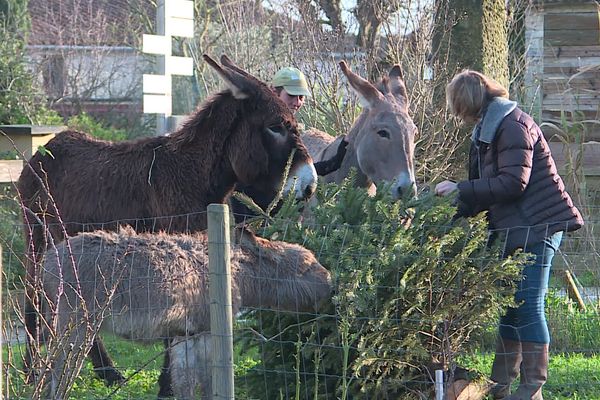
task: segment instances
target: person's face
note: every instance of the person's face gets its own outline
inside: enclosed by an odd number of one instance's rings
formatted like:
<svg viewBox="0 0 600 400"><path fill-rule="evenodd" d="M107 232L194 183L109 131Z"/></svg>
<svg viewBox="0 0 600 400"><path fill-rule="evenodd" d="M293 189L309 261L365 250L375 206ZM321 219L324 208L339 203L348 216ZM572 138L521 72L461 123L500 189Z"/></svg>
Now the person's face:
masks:
<svg viewBox="0 0 600 400"><path fill-rule="evenodd" d="M291 95L287 93L285 89L282 89L279 94L279 98L283 101L294 114L301 108L305 100L305 95Z"/></svg>

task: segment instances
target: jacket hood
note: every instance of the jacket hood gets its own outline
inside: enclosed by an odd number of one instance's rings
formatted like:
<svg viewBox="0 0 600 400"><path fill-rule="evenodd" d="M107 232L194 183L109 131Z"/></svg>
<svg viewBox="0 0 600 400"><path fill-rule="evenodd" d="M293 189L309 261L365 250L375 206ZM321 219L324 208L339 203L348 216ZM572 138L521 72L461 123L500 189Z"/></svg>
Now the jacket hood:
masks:
<svg viewBox="0 0 600 400"><path fill-rule="evenodd" d="M486 110L480 122L474 128L471 138L473 142L480 141L489 144L493 141L497 130L503 119L513 111L517 107L517 103L502 97L495 97L488 105Z"/></svg>

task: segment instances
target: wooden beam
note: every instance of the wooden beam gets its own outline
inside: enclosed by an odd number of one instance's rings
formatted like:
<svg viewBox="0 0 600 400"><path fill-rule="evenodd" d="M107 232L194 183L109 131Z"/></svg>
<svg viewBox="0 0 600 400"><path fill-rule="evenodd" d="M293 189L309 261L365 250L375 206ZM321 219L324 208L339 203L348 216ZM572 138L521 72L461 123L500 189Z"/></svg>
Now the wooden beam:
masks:
<svg viewBox="0 0 600 400"><path fill-rule="evenodd" d="M571 273L565 269L564 272L564 277L567 288L568 297L575 302L576 302L580 311L586 311L586 306L584 301L579 291Z"/></svg>
<svg viewBox="0 0 600 400"><path fill-rule="evenodd" d="M544 47L544 57L556 57L554 58L563 57L600 57L600 46L582 46L579 45L575 46L556 47L548 46Z"/></svg>
<svg viewBox="0 0 600 400"><path fill-rule="evenodd" d="M567 30L576 28L577 30L594 31L599 31L599 17L597 12L589 12L585 13L579 12L577 13L553 14L546 15L544 22L544 29L546 32L556 30ZM588 32L589 35L594 33Z"/></svg>
<svg viewBox="0 0 600 400"><path fill-rule="evenodd" d="M20 175L23 168L24 164L22 160L0 160L0 183L5 183L16 182Z"/></svg>
<svg viewBox="0 0 600 400"><path fill-rule="evenodd" d="M233 339L233 327L230 252L229 215L228 206L224 204L210 204L207 209L208 225L209 285L210 307L210 316L213 354L212 363L212 397L206 396L215 400L234 400Z"/></svg>
<svg viewBox="0 0 600 400"><path fill-rule="evenodd" d="M544 32L544 41L546 45L557 46L574 45L585 46L600 45L600 32L596 31L572 29L552 30Z"/></svg>

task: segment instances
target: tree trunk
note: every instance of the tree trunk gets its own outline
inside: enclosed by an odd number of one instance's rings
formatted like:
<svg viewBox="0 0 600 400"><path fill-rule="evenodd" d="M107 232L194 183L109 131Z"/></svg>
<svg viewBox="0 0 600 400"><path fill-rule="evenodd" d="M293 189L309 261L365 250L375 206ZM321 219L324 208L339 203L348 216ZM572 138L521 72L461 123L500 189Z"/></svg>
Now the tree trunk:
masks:
<svg viewBox="0 0 600 400"><path fill-rule="evenodd" d="M434 99L440 109L446 108L445 86L458 71L465 69L471 69L479 71L496 80L508 88L508 50L506 30L506 9L505 0L436 0L436 6L435 25L432 46L432 55L434 79ZM470 127L463 125L457 128L452 120L448 120L446 131L460 129L459 137L464 139L454 157L456 161L467 158L469 145L469 133Z"/></svg>
<svg viewBox="0 0 600 400"><path fill-rule="evenodd" d="M345 33L345 26L342 19L341 13L340 0L319 0L320 7L328 18L329 24L334 32L341 34Z"/></svg>
<svg viewBox="0 0 600 400"><path fill-rule="evenodd" d="M477 70L495 79L504 85L508 87L508 51L506 29L506 9L505 0L441 0L437 1L436 24L433 47L438 66L443 66L436 73L446 73L449 79L457 72L466 68Z"/></svg>

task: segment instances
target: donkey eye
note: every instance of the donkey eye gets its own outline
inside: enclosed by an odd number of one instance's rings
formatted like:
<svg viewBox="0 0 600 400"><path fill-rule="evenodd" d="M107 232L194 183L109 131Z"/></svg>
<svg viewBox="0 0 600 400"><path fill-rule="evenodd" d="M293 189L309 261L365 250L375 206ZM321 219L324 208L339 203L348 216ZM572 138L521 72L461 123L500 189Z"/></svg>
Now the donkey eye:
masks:
<svg viewBox="0 0 600 400"><path fill-rule="evenodd" d="M384 130L380 130L376 132L380 137L385 138L390 138L390 135L388 131Z"/></svg>
<svg viewBox="0 0 600 400"><path fill-rule="evenodd" d="M277 125L273 125L267 128L267 130L274 134L285 135L286 131L285 127L283 125L279 124Z"/></svg>

